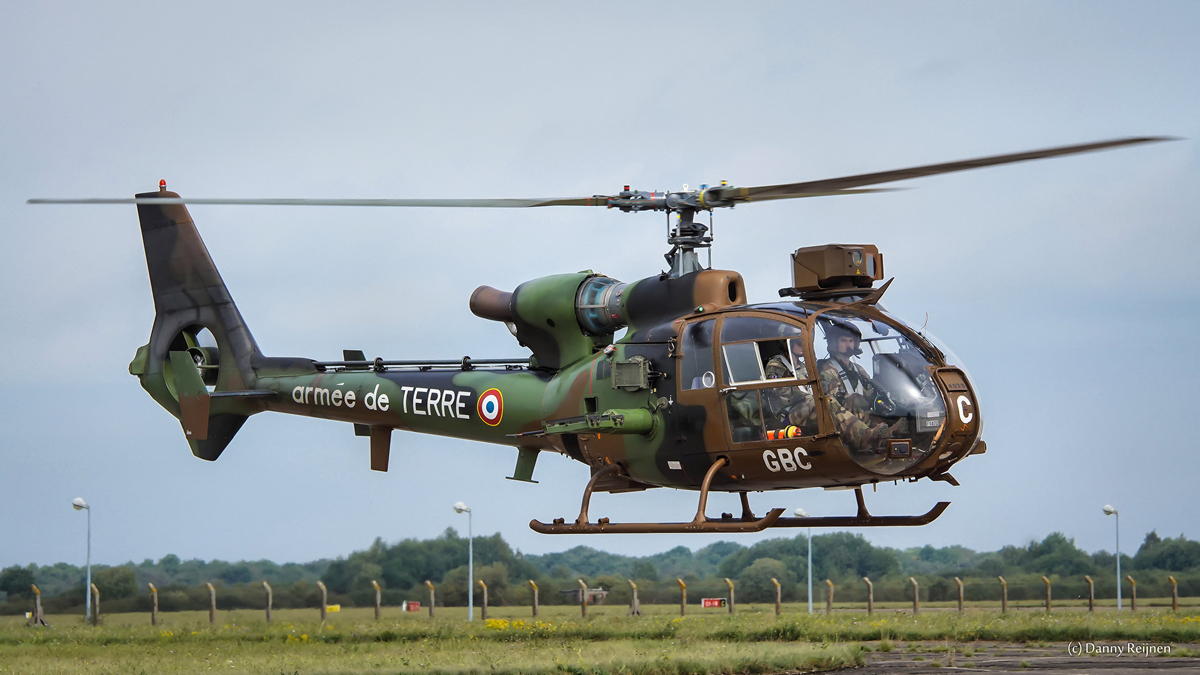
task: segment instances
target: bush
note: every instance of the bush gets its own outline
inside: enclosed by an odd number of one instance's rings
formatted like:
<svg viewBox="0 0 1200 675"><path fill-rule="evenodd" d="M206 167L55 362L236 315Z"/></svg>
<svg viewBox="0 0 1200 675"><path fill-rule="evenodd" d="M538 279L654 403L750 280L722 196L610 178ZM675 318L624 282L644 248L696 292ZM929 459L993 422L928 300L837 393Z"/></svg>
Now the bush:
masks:
<svg viewBox="0 0 1200 675"><path fill-rule="evenodd" d="M102 600L128 598L138 594L138 586L135 572L130 567L115 567L96 571L93 576L93 582L98 589Z"/></svg>
<svg viewBox="0 0 1200 675"><path fill-rule="evenodd" d="M29 569L14 565L0 572L0 591L6 592L10 601L17 598L30 598L34 594L31 587L35 582L33 571Z"/></svg>
<svg viewBox="0 0 1200 675"><path fill-rule="evenodd" d="M795 594L796 578L781 561L770 558L758 558L741 574L736 588L736 600L743 602L769 603L775 600L775 586L771 579L775 579L779 582L782 596L785 601L791 601Z"/></svg>

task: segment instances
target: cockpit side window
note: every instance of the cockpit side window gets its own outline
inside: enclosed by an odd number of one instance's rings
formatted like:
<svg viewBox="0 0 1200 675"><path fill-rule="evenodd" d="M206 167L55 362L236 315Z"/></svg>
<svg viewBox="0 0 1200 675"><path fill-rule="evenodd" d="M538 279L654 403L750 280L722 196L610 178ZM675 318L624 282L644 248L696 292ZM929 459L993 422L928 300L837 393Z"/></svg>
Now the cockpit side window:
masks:
<svg viewBox="0 0 1200 675"><path fill-rule="evenodd" d="M769 440L816 434L818 428L809 370L804 358L805 342L803 329L783 322L757 317L732 317L725 320L721 330L721 357L724 382L730 389L726 394L726 404L732 440L736 443ZM778 382L784 386L762 386Z"/></svg>
<svg viewBox="0 0 1200 675"><path fill-rule="evenodd" d="M688 324L684 329L681 344L682 357L680 381L684 390L711 388L716 387L716 379L713 367L713 335L715 320L709 320Z"/></svg>

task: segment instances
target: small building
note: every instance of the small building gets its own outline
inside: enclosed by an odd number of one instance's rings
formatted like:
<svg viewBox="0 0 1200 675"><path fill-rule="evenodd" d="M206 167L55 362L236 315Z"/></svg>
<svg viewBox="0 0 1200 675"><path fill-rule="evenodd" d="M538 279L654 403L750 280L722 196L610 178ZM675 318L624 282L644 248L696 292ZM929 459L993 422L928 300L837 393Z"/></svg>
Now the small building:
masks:
<svg viewBox="0 0 1200 675"><path fill-rule="evenodd" d="M587 589L587 604L592 605L603 604L609 592L608 590L598 588L596 589ZM584 591L576 587L575 589L559 590L560 595L567 596L571 603L578 604L581 602L581 595Z"/></svg>

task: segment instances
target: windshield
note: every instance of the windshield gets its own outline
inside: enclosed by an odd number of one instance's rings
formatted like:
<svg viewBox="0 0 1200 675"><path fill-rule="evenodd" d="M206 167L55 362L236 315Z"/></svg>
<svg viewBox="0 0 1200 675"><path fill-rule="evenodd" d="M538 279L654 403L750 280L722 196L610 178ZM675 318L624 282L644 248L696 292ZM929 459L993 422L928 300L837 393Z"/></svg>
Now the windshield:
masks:
<svg viewBox="0 0 1200 675"><path fill-rule="evenodd" d="M859 464L875 472L890 475L901 472L924 459L934 447L946 420L945 404L932 377L933 357L927 347L905 337L896 327L899 323L889 317L883 321L849 309L828 311L818 317L813 337L820 386L828 401L835 428L847 450Z"/></svg>

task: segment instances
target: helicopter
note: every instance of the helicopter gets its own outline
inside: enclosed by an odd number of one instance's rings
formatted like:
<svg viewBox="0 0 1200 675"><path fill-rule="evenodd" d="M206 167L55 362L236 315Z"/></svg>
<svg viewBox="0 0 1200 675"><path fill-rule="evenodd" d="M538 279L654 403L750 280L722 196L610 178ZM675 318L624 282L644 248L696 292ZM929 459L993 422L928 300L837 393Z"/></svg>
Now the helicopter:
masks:
<svg viewBox="0 0 1200 675"><path fill-rule="evenodd" d="M368 438L370 469L387 472L393 431L412 431L515 447L513 480L531 482L541 452L557 452L590 467L576 519L531 520L530 528L544 534L754 532L783 527L919 526L939 518L949 501L913 517L871 515L861 489L879 482L928 479L959 485L948 469L966 457L986 452L980 401L962 363L934 338L884 309L880 302L887 289L882 251L870 244L836 244L802 247L790 253L793 276L776 301L749 305L742 275L702 265L699 253L713 244L710 228L696 219L700 213L762 201L879 192L874 185L989 166L1171 140L1165 137L1134 137L800 183L744 187L722 183L666 192L623 189L613 195L547 199L185 199L159 182L159 189L130 198L32 199L27 203L136 204L156 314L148 343L138 348L128 370L154 400L179 420L193 455L215 462L251 415L271 411L351 423L355 435ZM361 350L344 350L340 361L267 356L260 350L200 237L186 204L519 208L591 205L628 212L664 212L674 221L668 232L667 271L628 283L588 270L533 279L508 292L480 285L468 300L471 313L504 324L529 355L512 358L430 360L367 358ZM661 487L699 491L696 515L680 522L615 523L588 515L593 492L623 493ZM754 515L748 493L813 487L854 490L859 511L853 516L785 517L782 507ZM713 491L739 493L742 513L708 517L707 497Z"/></svg>

